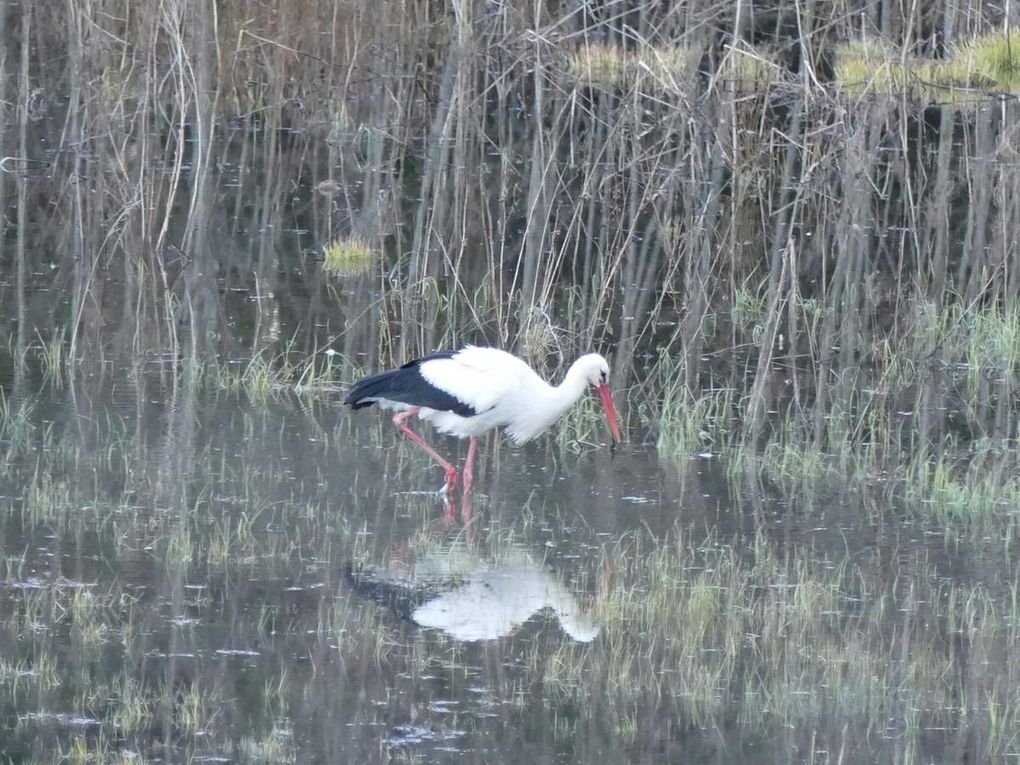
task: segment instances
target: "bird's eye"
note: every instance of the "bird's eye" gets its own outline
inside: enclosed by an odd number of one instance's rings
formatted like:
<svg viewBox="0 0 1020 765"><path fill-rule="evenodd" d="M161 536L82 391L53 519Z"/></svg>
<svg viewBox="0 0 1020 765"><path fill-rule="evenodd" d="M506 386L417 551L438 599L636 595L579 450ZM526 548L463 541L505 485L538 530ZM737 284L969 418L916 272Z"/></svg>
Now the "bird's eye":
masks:
<svg viewBox="0 0 1020 765"><path fill-rule="evenodd" d="M600 374L602 383L604 384L607 382L608 378L608 373L605 371L601 371Z"/></svg>

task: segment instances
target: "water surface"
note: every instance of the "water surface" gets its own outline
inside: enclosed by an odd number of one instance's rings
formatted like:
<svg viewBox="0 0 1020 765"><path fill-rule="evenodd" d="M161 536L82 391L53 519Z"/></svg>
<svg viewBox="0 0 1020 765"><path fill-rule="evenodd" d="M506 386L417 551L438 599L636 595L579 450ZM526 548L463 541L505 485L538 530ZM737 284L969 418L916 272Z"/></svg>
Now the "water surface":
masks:
<svg viewBox="0 0 1020 765"><path fill-rule="evenodd" d="M158 383L124 373L8 399L3 497L3 660L5 751L13 760L46 760L68 750L161 761L500 761L659 761L706 757L728 762L815 758L837 746L852 760L922 755L930 762L954 762L975 734L957 717L970 685L995 689L998 680L979 629L1015 640L1015 562L999 539L948 542L942 529L879 501L873 487L832 485L802 497L751 477L733 482L729 467L708 456L665 465L651 448L630 443L613 456L604 445L565 450L549 439L521 449L491 441L484 450L470 525L436 493L443 475L376 412L349 414L337 394L281 392L267 399L182 385L172 396ZM832 687L831 663L879 673L867 689L851 677ZM440 447L463 458L464 443L439 438ZM975 603L991 624L966 622Z"/></svg>

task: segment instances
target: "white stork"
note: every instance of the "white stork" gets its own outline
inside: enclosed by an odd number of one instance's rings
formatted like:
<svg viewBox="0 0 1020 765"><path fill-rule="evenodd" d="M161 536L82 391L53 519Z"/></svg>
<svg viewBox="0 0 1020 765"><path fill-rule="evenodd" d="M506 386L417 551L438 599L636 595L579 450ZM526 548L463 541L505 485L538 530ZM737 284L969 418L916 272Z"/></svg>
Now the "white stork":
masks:
<svg viewBox="0 0 1020 765"><path fill-rule="evenodd" d="M385 409L397 410L392 422L408 437L428 453L446 472L446 492L455 489L458 475L457 469L440 455L405 423L412 416L430 422L438 431L471 440L463 472L465 497L470 494L478 437L497 427L504 427L514 444L521 444L539 435L579 399L589 385L595 387L601 398L612 435L616 442L622 441L616 411L608 384L609 368L605 359L597 354L583 355L572 364L560 385L551 387L521 359L495 348L469 346L459 351L440 352L411 361L397 369L363 378L352 387L344 402L356 409L376 404Z"/></svg>

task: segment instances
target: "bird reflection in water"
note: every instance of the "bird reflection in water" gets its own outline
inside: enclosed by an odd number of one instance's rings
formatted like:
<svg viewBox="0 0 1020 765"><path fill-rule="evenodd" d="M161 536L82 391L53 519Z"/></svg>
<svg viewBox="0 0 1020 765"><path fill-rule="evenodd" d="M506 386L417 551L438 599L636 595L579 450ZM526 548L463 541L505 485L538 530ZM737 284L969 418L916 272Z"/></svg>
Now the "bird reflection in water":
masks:
<svg viewBox="0 0 1020 765"><path fill-rule="evenodd" d="M599 628L581 608L575 596L554 575L518 545L510 546L491 558L482 557L465 541L459 540L424 551L412 551L410 555L395 557L389 564L348 569L347 577L357 592L391 608L421 627L437 629L457 641L485 641L507 636L541 612L552 611L564 633L577 642L591 642L599 633Z"/></svg>

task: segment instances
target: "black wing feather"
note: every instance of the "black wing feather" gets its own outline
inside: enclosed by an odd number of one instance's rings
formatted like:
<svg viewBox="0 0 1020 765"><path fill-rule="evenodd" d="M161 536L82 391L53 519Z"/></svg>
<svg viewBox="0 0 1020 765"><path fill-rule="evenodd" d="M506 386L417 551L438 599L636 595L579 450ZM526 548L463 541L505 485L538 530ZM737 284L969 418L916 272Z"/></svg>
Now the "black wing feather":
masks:
<svg viewBox="0 0 1020 765"><path fill-rule="evenodd" d="M449 351L432 354L409 362L397 369L366 377L357 382L350 390L344 403L358 409L372 405L381 399L443 411L449 411L464 417L470 417L477 414L476 410L450 394L430 384L421 374L420 366L429 360L452 358L456 352Z"/></svg>

